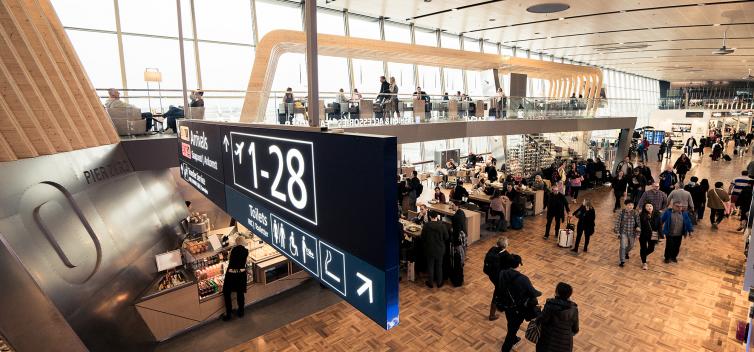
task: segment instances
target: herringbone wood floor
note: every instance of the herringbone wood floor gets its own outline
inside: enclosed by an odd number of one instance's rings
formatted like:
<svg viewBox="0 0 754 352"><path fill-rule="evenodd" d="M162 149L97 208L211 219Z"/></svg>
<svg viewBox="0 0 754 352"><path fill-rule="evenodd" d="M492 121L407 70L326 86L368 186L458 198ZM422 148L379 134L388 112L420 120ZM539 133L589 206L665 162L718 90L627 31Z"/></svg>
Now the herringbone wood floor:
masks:
<svg viewBox="0 0 754 352"><path fill-rule="evenodd" d="M618 242L612 234L612 197L607 188L582 193L582 197L593 198L597 212L597 229L588 252L575 254L543 240L544 216L526 218L524 230L507 232L513 252L525 258L521 269L544 294L544 298L553 296L556 282L565 281L575 288L573 299L579 306L581 332L574 338L576 351L743 351L745 347L734 340L736 321L746 319L748 302L741 290L744 262L742 235L734 231L738 223L727 219L716 232L712 232L706 219L697 226L694 237L684 241L678 264L662 264L663 243L649 258L649 271L641 271L637 245L626 268L617 267ZM484 253L496 241L493 233L470 247L465 270L466 284L458 289L446 284L442 289L429 290L418 279L416 283L402 282L400 286L400 326L385 332L344 301L236 347L232 351L498 351L505 333L505 316L492 323L487 320L492 285L481 271ZM750 159L746 157L729 163L713 163L706 157L688 174L727 182L737 175ZM534 344L521 342L518 351L534 351ZM653 175L658 175L660 164L655 162Z"/></svg>

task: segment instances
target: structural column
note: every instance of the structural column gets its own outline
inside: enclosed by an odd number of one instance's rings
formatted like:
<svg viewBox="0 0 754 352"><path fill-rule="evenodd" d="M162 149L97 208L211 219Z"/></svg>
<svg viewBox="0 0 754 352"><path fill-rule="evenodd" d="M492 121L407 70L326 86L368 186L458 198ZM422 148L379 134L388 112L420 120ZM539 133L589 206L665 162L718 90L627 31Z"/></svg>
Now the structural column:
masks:
<svg viewBox="0 0 754 352"><path fill-rule="evenodd" d="M305 22L304 22L306 41L307 87L308 85L308 106L309 124L313 127L319 127L320 123L319 119L318 68L317 27L317 22L316 1L312 0L306 0L304 3Z"/></svg>

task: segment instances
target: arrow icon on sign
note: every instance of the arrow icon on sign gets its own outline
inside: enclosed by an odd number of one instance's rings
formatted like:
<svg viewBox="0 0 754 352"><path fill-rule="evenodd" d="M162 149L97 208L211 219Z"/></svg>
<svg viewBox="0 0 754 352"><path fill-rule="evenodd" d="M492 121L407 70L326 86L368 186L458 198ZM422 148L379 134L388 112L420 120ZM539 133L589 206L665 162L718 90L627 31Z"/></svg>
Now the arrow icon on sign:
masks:
<svg viewBox="0 0 754 352"><path fill-rule="evenodd" d="M227 135L225 135L223 141L223 143L225 147L225 152L228 152L229 141L228 140Z"/></svg>
<svg viewBox="0 0 754 352"><path fill-rule="evenodd" d="M364 292L368 290L369 292L369 304L373 303L373 295L372 290L373 292L372 280L368 278L362 274L358 272L357 271L356 276L361 279L364 283L361 287L357 289L357 293L360 297Z"/></svg>

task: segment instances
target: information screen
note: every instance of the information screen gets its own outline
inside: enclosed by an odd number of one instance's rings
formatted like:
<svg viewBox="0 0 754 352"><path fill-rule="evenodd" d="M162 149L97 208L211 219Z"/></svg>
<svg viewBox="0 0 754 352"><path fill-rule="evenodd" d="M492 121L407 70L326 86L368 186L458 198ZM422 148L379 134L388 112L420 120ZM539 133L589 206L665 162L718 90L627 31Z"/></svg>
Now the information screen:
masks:
<svg viewBox="0 0 754 352"><path fill-rule="evenodd" d="M398 325L398 265L397 192L395 180L397 160L397 141L395 137L375 136L266 128L252 125L219 123L200 121L183 121L180 128L182 177L247 228L285 255L385 329Z"/></svg>

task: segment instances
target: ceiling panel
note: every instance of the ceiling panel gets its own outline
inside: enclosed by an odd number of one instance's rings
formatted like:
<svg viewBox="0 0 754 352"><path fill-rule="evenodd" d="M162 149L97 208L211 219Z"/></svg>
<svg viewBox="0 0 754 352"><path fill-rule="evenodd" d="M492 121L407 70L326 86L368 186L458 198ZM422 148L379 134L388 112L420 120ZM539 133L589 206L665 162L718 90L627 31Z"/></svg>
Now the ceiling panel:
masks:
<svg viewBox="0 0 754 352"><path fill-rule="evenodd" d="M444 30L450 33L464 33L467 37L482 38L507 45L545 53L665 80L720 80L737 79L745 75L754 58L754 1L711 1L700 7L698 1L674 0L653 1L621 0L599 1L573 0L515 0L493 1L469 0L369 0L339 0L322 5L339 10L346 8L351 12L377 17L382 16L399 23L414 23L418 27ZM526 7L547 2L558 2L570 5L568 10L550 14L536 14L527 12ZM723 32L726 28L729 39L726 46L736 48L735 53L724 56L715 56L710 53L722 45Z"/></svg>

